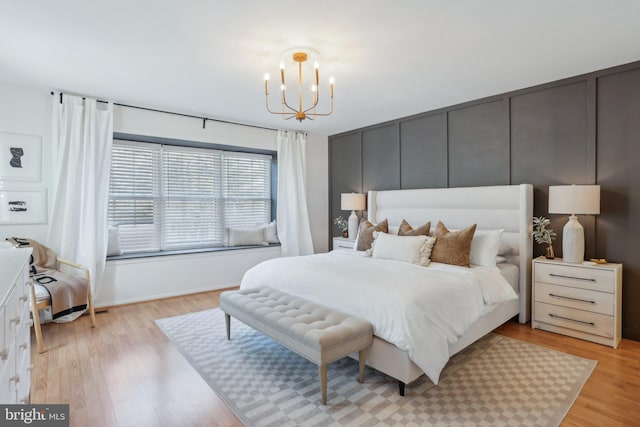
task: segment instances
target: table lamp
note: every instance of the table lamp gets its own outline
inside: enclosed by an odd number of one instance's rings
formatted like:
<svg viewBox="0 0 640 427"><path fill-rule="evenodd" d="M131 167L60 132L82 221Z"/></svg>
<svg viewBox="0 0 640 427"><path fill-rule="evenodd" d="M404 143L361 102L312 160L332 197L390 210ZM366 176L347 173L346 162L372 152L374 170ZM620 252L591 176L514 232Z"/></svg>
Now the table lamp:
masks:
<svg viewBox="0 0 640 427"><path fill-rule="evenodd" d="M563 261L570 263L582 263L584 259L584 230L582 226L579 222L576 214L590 214L595 215L600 213L600 185L560 185L560 186L549 186L549 213L556 214L571 214L567 223L563 228L562 246L563 256Z"/></svg>
<svg viewBox="0 0 640 427"><path fill-rule="evenodd" d="M341 193L341 210L352 210L351 214L348 219L348 239L355 239L357 234L359 221L358 217L355 212L356 210L360 210L360 211L365 209L365 195L357 193Z"/></svg>

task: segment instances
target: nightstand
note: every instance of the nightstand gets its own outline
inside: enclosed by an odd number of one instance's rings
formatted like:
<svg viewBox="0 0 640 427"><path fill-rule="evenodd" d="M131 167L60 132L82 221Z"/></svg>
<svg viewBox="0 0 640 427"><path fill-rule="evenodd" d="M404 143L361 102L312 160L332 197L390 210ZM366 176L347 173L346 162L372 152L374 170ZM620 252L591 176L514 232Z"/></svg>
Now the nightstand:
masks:
<svg viewBox="0 0 640 427"><path fill-rule="evenodd" d="M565 263L559 258L551 260L540 257L533 260L533 312L532 327L562 334L610 346L617 348L621 338L621 302L622 264L577 264Z"/></svg>
<svg viewBox="0 0 640 427"><path fill-rule="evenodd" d="M342 237L333 237L333 250L354 250L355 240L350 239Z"/></svg>

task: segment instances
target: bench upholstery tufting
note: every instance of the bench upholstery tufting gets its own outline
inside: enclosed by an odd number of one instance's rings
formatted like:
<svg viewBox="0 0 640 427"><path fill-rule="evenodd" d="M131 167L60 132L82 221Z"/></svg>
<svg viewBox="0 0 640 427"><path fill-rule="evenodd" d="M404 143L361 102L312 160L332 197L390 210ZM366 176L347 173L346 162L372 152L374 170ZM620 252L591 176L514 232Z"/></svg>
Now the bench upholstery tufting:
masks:
<svg viewBox="0 0 640 427"><path fill-rule="evenodd" d="M346 356L356 351L360 352L360 382L364 381L364 365L366 357L365 351L373 342L373 327L369 322L359 319L276 290L268 287L222 292L220 299L220 307L224 311L227 324L227 336L230 340L230 315L277 341L286 347L319 366L320 372L323 404L326 404L326 366L330 363Z"/></svg>

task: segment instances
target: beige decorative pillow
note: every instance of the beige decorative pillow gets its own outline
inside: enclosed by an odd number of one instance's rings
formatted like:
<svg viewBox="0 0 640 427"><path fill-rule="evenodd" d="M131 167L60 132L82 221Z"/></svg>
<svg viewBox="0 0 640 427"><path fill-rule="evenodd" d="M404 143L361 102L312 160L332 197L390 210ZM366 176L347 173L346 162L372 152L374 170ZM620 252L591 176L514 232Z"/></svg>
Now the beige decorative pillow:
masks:
<svg viewBox="0 0 640 427"><path fill-rule="evenodd" d="M371 249L365 251L365 255L375 258L401 261L427 267L430 263L429 256L436 238L423 235L415 236L400 236L379 232L374 232L374 241Z"/></svg>
<svg viewBox="0 0 640 427"><path fill-rule="evenodd" d="M431 222L428 222L423 225L419 227L414 229L407 221L403 219L398 230L398 236L413 236L424 235L429 236Z"/></svg>
<svg viewBox="0 0 640 427"><path fill-rule="evenodd" d="M421 247L419 253L419 260L418 265L425 266L429 266L431 261L430 257L432 252L433 246L435 245L436 239L435 237L431 237L427 236L427 239Z"/></svg>
<svg viewBox="0 0 640 427"><path fill-rule="evenodd" d="M464 229L455 232L449 231L443 223L439 221L436 227L435 233L436 241L431 253L431 260L434 262L444 263L454 265L468 267L470 266L470 260L471 244L476 227L476 224Z"/></svg>
<svg viewBox="0 0 640 427"><path fill-rule="evenodd" d="M359 251L365 251L370 248L372 243L374 239L373 234L374 231L388 233L388 223L387 218L374 225L369 220L363 219L360 224L358 234L356 245L356 249Z"/></svg>

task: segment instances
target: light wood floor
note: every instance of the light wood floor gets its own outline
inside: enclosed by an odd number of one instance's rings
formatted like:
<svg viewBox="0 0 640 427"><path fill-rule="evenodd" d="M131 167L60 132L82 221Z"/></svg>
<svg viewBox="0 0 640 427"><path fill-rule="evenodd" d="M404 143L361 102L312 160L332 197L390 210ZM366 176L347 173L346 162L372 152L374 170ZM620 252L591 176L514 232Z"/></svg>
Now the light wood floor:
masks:
<svg viewBox="0 0 640 427"><path fill-rule="evenodd" d="M71 426L237 426L241 424L196 372L182 357L156 325L154 320L218 306L219 291L193 295L116 307L97 316L97 328L91 329L89 318L85 316L70 324L52 324L42 325L46 352L38 355L33 339L32 356L33 366L31 403L69 403ZM508 323L496 330L500 334L598 361L597 367L564 421L562 426L595 426L640 425L640 343L624 339L617 350L575 339L532 329L527 325Z"/></svg>

